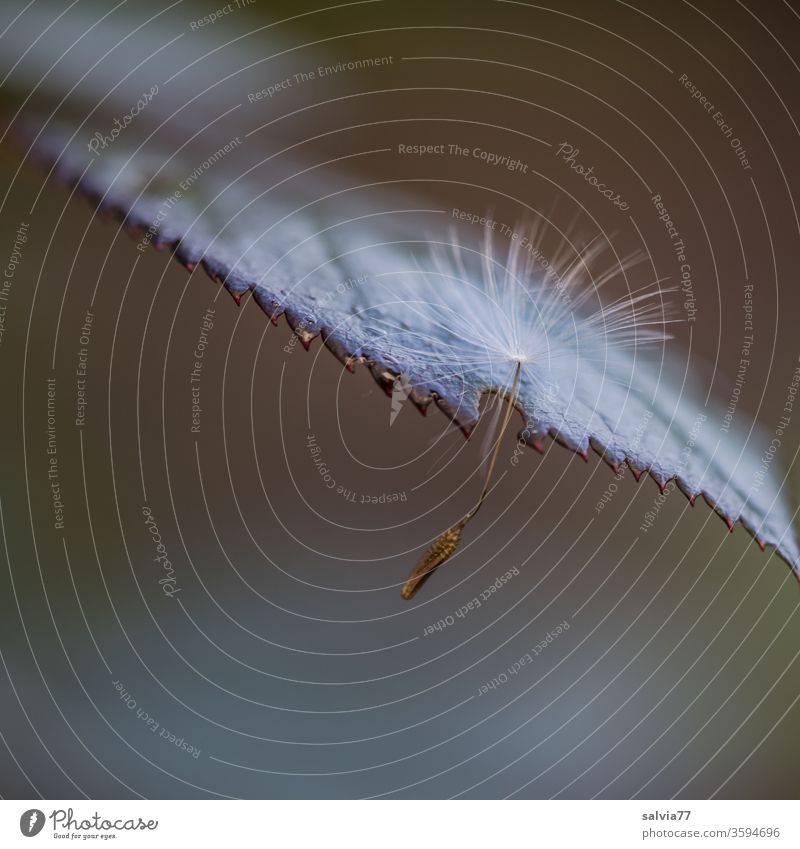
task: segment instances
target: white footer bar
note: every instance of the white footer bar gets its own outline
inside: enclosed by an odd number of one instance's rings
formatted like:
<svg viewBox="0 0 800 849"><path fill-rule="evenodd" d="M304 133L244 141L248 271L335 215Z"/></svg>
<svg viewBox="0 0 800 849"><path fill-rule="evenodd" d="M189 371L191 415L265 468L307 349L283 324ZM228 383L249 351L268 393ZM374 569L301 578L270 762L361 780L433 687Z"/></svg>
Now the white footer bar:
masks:
<svg viewBox="0 0 800 849"><path fill-rule="evenodd" d="M0 847L65 844L166 847L196 846L249 847L289 847L413 849L441 846L450 849L507 849L541 847L596 849L639 846L728 847L799 847L798 801L266 801L5 801L0 801Z"/></svg>

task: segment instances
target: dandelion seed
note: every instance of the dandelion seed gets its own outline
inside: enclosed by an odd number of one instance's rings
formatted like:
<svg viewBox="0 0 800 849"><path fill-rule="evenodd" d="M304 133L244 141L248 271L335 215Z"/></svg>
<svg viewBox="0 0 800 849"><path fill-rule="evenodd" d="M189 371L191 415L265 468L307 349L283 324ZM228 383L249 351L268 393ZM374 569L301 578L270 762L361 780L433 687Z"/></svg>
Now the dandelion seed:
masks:
<svg viewBox="0 0 800 849"><path fill-rule="evenodd" d="M438 403L466 433L478 422L480 393L509 394L517 364L520 370L516 403L529 425L525 441L540 451L550 436L585 457L592 446L612 465L627 463L637 478L647 471L660 484L672 479L688 497L702 496L723 518L742 525L786 560L800 579L800 548L795 523L795 503L778 462L763 470L759 460L773 437L742 417L717 441L708 432L682 457L698 413L713 416L707 386L691 385L679 352L649 363L640 350L666 340L665 291L658 282L616 300L605 298L606 288L636 260L617 256L599 276L588 272L604 248L599 237L578 249L566 241L546 260L538 228L515 227L505 263L494 258L489 230L482 252L442 240L436 251L409 268L407 244L429 243L442 215L426 200L393 193L394 180L365 186L344 178L349 156L323 163L305 160L300 148L280 152L288 177L265 186L262 177L276 153L265 156L263 127L252 127L250 110L230 110L215 99L228 89L210 85L201 73L175 73L175 67L192 68L213 52L215 75L258 90L259 55L242 62L242 45L228 57L198 33L180 42L183 58L176 66L174 49L152 56L146 70L157 80L169 79L169 93L160 94L101 158L88 152L89 128L52 115L48 86L29 87L40 78L74 95L75 115L98 105L89 68L76 53L56 76L48 72L62 29L47 27L47 13L37 2L24 17L38 16L44 38L14 74L14 50L7 54L8 94L19 102L13 131L56 175L116 214L141 245L174 246L174 257L189 268L200 266L239 300L248 292L275 324L283 315L307 345L317 335L348 368L366 362L382 387L405 375L414 404ZM142 91L122 62L117 79L96 78L106 119L126 112ZM175 149L158 129L174 112L179 103L186 142ZM191 195L176 201L175 187L212 158L214 164L191 187ZM91 28L110 50L118 42L112 31ZM83 4L63 19L82 31ZM208 114L226 115L209 133ZM236 156L216 156L235 141ZM800 377L789 373L786 382L793 391ZM686 318L693 321L696 311L690 298Z"/></svg>
<svg viewBox="0 0 800 849"><path fill-rule="evenodd" d="M402 590L402 597L407 600L411 598L432 573L454 553L460 541L462 532L470 520L476 515L486 498L501 443L501 437L507 426L514 408L522 363L518 361L515 371L511 395L508 400L508 406L496 440L496 444L490 459L482 491L476 504L465 516L462 520L439 537L426 552L408 578Z"/></svg>
<svg viewBox="0 0 800 849"><path fill-rule="evenodd" d="M602 246L594 243L578 262L563 257L554 279L542 281L534 256L520 247L521 240L512 241L505 263L495 258L491 234L487 230L482 252L463 247L451 235L451 244L440 244L424 262L417 260L415 269L381 274L377 287L363 287L361 318L371 323L378 347L389 352L412 387L422 390L440 383L443 395L464 397L466 387L481 383L487 391L509 392L516 364L521 366L520 382L538 392L554 382L554 373L578 373L582 362L604 363L610 379L625 384L626 361L617 354L627 348L666 341L664 296L668 292L657 284L591 310L588 303L608 282L641 259L637 256L624 257L586 285L586 263L601 253Z"/></svg>
<svg viewBox="0 0 800 849"><path fill-rule="evenodd" d="M536 281L532 256L522 257L519 241L512 242L506 264L495 261L490 234L486 234L479 275L467 271L465 250L454 242L449 254L439 251L433 255L431 269L426 270L417 262L417 272L423 279L392 285L393 318L376 321L406 363L421 358L428 381L432 372L443 382L474 382L475 375L485 375L486 389L507 398L507 410L495 433L495 446L490 452L483 488L476 505L456 524L435 540L416 565L401 591L404 598L409 600L429 577L456 551L463 529L479 510L487 496L503 435L513 414L521 380L540 390L551 383L556 372L569 373L569 362L595 358L608 360L609 350L623 349L631 345L665 341L663 307L653 301L663 297L663 289L635 293L590 313L584 308L592 289L578 288L580 266L573 261L562 270L557 287ZM614 277L615 269L610 267L595 282L595 291ZM623 372L612 373L612 378L624 385ZM635 261L635 257L623 259L622 268ZM590 252L594 256L601 250L595 243ZM410 325L420 329L412 333L404 329ZM413 322L405 315L409 310L414 316ZM429 325L436 320L436 333Z"/></svg>
<svg viewBox="0 0 800 849"><path fill-rule="evenodd" d="M461 522L446 531L435 540L422 557L404 585L402 591L403 598L407 600L411 598L438 567L442 564L454 553L460 542L461 535L466 521Z"/></svg>

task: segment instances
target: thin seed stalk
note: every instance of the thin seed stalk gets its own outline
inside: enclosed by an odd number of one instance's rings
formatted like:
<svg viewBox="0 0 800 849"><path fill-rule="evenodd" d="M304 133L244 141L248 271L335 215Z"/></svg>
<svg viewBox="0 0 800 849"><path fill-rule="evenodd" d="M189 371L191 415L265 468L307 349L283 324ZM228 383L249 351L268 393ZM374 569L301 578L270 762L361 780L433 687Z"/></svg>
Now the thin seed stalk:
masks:
<svg viewBox="0 0 800 849"><path fill-rule="evenodd" d="M475 515L482 505L489 490L491 479L496 463L503 435L513 413L518 389L521 366L521 362L517 362L512 389L508 402L508 406L498 434L496 443L492 453L481 493L475 505L458 523L447 530L436 539L422 556L410 574L402 589L402 597L407 600L412 598L422 585L456 550L460 542L463 529Z"/></svg>

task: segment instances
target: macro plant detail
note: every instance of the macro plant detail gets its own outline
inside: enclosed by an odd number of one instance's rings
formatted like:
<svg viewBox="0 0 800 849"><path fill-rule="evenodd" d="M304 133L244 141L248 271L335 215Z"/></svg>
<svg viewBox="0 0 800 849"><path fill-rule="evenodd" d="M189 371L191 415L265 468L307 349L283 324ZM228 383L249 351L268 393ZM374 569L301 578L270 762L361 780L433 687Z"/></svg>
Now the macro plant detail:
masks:
<svg viewBox="0 0 800 849"><path fill-rule="evenodd" d="M306 347L318 336L349 369L363 363L390 396L398 378L406 382L408 397L422 409L433 401L468 434L478 421L481 394L506 398L505 426L516 409L524 421L523 441L540 451L551 437L586 458L591 447L615 470L627 462L636 478L647 471L662 490L672 479L692 503L701 495L731 528L741 523L763 548L769 544L800 575L800 555L793 517L777 463L763 469L758 431L741 418L723 434L701 426L707 417L720 415L672 364L668 338L672 289L655 284L631 291L626 274L641 257L612 257L601 274L591 269L609 249L598 237L579 247L567 233L546 274L539 262L542 221L524 221L507 237L486 227L474 246L463 244L425 197L413 196L391 182L353 184L348 156L334 158L323 167L303 162L301 143L268 152L271 127L244 124L241 110L221 109L222 93L234 85L241 91L258 76L241 57L227 74L224 54L211 73L199 59L216 50L200 31L154 55L112 84L91 71L113 49L130 50L138 37L135 29L114 48L114 33L102 21L86 28L79 17L44 35L23 55L3 59L22 96L26 80L42 77L36 91L16 101L12 132L55 177L93 200L99 213L116 216L138 241L137 248L169 250L188 270L201 267L228 290L237 302L248 292L274 324L283 316ZM402 591L406 599L456 550L462 530L485 498L497 449L478 505L433 544ZM54 46L74 34L90 52L81 66L73 62L48 72ZM100 148L96 126L108 127L119 114L114 135ZM296 202L313 187L312 201Z"/></svg>
<svg viewBox="0 0 800 849"><path fill-rule="evenodd" d="M0 358L2 381L0 527L0 835L101 839L140 817L154 846L196 833L206 842L258 845L266 812L273 842L373 846L387 818L366 800L426 801L390 837L475 845L518 841L533 821L541 844L624 846L673 837L792 841L798 763L800 566L800 290L793 284L800 247L798 182L800 6L792 0L705 0L668 4L611 0L333 0L4 0L0 5ZM524 800L501 817L449 816L448 799L478 805Z"/></svg>

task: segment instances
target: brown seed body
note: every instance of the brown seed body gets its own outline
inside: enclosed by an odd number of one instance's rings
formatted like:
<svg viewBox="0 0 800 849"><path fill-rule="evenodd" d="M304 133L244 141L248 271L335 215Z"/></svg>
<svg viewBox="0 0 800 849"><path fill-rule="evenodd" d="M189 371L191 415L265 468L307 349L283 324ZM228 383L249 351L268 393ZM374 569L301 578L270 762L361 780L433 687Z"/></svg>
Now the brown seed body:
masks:
<svg viewBox="0 0 800 849"><path fill-rule="evenodd" d="M501 438L511 418L516 400L521 370L521 361L517 361L511 393L508 399L508 406L492 452L482 491L475 506L455 525L438 537L425 553L402 588L402 597L407 600L411 598L432 573L453 554L459 543L462 532L467 523L476 515L488 493L491 479L501 444Z"/></svg>
<svg viewBox="0 0 800 849"><path fill-rule="evenodd" d="M458 547L464 525L460 524L449 529L434 541L422 557L404 585L402 591L403 598L407 600L411 598L428 577L453 554Z"/></svg>

